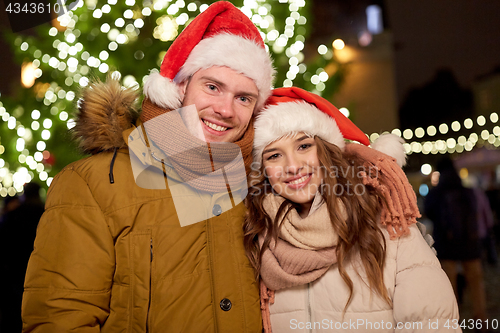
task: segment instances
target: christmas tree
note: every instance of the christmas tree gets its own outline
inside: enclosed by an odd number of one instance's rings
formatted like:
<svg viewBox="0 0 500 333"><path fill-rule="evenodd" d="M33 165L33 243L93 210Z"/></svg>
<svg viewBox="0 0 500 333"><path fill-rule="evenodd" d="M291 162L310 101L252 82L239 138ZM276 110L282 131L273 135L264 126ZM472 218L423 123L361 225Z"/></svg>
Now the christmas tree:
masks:
<svg viewBox="0 0 500 333"><path fill-rule="evenodd" d="M165 53L172 41L195 16L206 9L211 2L188 1L146 0L105 1L81 0L78 5L66 14L34 29L34 34L6 33L6 38L11 42L15 56L22 64L24 76L33 78L12 97L0 96L0 196L14 195L23 191L23 184L34 180L49 186L54 176L67 164L82 157L75 144L71 143L70 129L75 125L72 116L78 100L78 90L88 85L89 81L98 78L104 81L108 74L119 77L123 86L140 88L151 70L157 71ZM307 2L303 0L282 0L276 1L250 0L232 2L253 21L260 30L277 70L276 87L294 85L329 97L338 86L342 77L342 67L334 60L331 48L324 45L317 46L317 53L308 56L306 64L304 51L310 23Z"/></svg>

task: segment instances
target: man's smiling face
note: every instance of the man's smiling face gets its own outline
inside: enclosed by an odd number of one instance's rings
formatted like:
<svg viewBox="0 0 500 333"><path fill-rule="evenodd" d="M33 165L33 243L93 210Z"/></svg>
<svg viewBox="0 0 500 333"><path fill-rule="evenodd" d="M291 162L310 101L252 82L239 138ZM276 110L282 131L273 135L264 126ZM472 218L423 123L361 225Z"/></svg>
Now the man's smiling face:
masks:
<svg viewBox="0 0 500 333"><path fill-rule="evenodd" d="M259 91L253 80L227 67L222 67L214 66L207 69L200 70L193 75L189 80L180 84L181 91L184 96L183 102L183 106L195 105L200 119L202 129L207 142L234 142L242 137L247 128L253 113L258 97Z"/></svg>

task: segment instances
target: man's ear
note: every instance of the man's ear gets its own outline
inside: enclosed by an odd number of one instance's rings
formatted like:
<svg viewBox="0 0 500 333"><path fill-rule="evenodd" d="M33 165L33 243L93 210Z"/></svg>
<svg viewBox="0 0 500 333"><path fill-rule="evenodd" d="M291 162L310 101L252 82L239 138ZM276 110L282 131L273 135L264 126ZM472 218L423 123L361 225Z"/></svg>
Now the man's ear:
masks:
<svg viewBox="0 0 500 333"><path fill-rule="evenodd" d="M190 80L188 79L178 84L178 87L181 101L183 101L186 93L187 87L189 83Z"/></svg>

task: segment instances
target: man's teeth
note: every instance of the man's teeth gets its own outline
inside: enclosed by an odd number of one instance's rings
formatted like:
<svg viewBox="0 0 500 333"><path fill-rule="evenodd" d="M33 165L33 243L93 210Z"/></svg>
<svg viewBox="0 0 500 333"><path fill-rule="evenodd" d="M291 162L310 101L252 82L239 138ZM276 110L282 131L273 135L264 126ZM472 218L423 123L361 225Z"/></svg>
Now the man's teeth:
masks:
<svg viewBox="0 0 500 333"><path fill-rule="evenodd" d="M289 184L296 184L301 183L308 179L309 177L309 175L305 175L307 176L304 176L300 178L293 181L289 182Z"/></svg>
<svg viewBox="0 0 500 333"><path fill-rule="evenodd" d="M216 125L205 120L202 121L206 124L204 125L206 125L212 129L218 131L222 132L223 131L227 130L227 127L224 127Z"/></svg>

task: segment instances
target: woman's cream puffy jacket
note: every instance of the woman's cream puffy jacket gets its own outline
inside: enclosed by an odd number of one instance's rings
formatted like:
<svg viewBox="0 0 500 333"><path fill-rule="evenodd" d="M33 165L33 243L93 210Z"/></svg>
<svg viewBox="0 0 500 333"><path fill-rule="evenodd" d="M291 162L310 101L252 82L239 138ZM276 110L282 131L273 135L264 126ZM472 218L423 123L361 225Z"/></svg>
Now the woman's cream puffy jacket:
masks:
<svg viewBox="0 0 500 333"><path fill-rule="evenodd" d="M457 324L459 313L452 287L436 256L423 238L417 227L414 225L410 227L411 234L391 241L386 229L382 228L387 244L386 262L384 272L384 282L394 306L389 305L379 296L371 292L360 260L354 260L345 268L354 284L353 298L343 317L343 311L349 296L349 290L339 273L337 265L333 266L325 275L312 283L276 292L274 304L270 306L271 324L274 333L285 332L436 332L461 332Z"/></svg>

